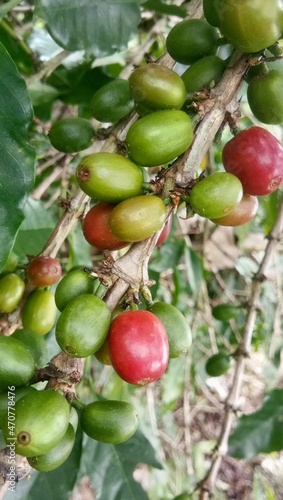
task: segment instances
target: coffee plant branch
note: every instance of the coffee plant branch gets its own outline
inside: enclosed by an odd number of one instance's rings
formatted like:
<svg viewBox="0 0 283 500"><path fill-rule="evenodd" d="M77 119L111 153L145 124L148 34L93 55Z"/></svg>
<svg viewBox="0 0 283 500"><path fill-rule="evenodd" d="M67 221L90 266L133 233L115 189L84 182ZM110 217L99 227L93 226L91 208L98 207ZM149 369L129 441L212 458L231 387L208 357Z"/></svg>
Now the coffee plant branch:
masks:
<svg viewBox="0 0 283 500"><path fill-rule="evenodd" d="M42 250L41 255L55 257L59 251L63 243L84 211L84 207L89 200L88 196L79 189L74 197L67 202L67 207L58 222ZM97 151L117 152L118 144L124 141L128 130L133 122L137 120L138 117L136 113L132 113L129 117L123 120L114 128L108 138L100 143ZM21 327L21 312L24 302L33 288L28 286L24 298L17 309L10 314L4 316L0 323L0 332L6 335L13 333L14 330ZM54 69L54 65L58 65L62 62L63 52L45 64L40 72L34 76L34 80L43 79L50 73L50 68ZM192 0L188 7L188 17L201 17L203 12L201 0ZM134 245L128 253L125 263L125 270L134 262L133 255L137 258L136 265L140 265L140 257L144 254L143 244L137 246L141 251L141 255L137 255ZM175 61L166 53L159 58L158 63L170 68L174 67ZM113 298L114 296L114 289L118 297L125 287L120 278L113 289ZM107 300L113 303L114 301L110 299L108 294ZM117 291L120 285L121 292ZM132 268L136 270L135 263ZM148 246L146 241L144 247Z"/></svg>
<svg viewBox="0 0 283 500"><path fill-rule="evenodd" d="M283 197L281 200L276 219L268 237L268 243L259 268L253 279L249 299L248 297L247 316L245 329L242 341L236 353L236 363L231 388L225 404L224 420L216 449L208 472L201 484L199 500L208 500L211 496L223 457L227 454L228 448L228 441L231 430L236 418L235 412L239 411L239 401L242 386L246 360L250 354L252 338L253 335L259 301L262 288L262 284L266 278L266 273L271 263L278 244L283 227Z"/></svg>
<svg viewBox="0 0 283 500"><path fill-rule="evenodd" d="M225 119L227 112L234 112L237 92L249 64L249 56L240 56L236 61L225 73L221 81L211 93L209 97L202 102L202 119L196 127L194 142L188 151L179 159L175 163L165 176L165 183L173 179L177 184L184 185L192 178L202 159L212 143L217 132ZM113 266L112 271L116 278L113 285L106 294L105 301L112 310L129 288L137 287L147 281L147 265L155 244L156 236L135 244L124 256L117 259ZM242 380L245 357L250 341L251 330L245 336L246 342L243 346L243 351L239 356L235 371L235 376L230 398L227 402L226 414L218 448L218 452L213 458L210 471L202 486L201 495L211 491L216 478L223 455L226 454L228 438L234 416L234 409L241 386L236 375ZM74 225L81 216L85 205L89 199L86 195L79 190L75 196L70 200L66 209L40 254L55 257ZM128 120L122 121L118 126L114 128L111 134L101 145L100 151L116 152L118 143L124 141L127 131L132 123L138 118L134 112ZM158 62L168 67L172 67L175 63L166 53ZM251 297L251 303L255 304L260 292L261 283L258 278L258 286ZM250 309L251 318L249 322L252 328L256 311L254 305ZM10 334L18 325L13 312L14 327L10 321ZM201 1L191 1L190 5L197 8L201 6ZM269 245L277 240L270 239ZM200 498L208 498L204 496Z"/></svg>

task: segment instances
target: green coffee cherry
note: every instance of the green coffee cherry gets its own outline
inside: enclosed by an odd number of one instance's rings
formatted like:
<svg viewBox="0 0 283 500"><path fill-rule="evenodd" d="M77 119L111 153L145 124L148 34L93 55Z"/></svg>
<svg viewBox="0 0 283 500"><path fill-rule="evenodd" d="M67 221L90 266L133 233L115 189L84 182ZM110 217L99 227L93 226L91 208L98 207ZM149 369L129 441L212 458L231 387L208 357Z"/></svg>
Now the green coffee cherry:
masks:
<svg viewBox="0 0 283 500"><path fill-rule="evenodd" d="M137 429L138 425L138 419L137 414L132 405L126 402L120 401L106 400L108 401L100 401L89 404L82 409L80 421L83 431L91 438L102 442L116 444L124 442L132 436Z"/></svg>
<svg viewBox="0 0 283 500"><path fill-rule="evenodd" d="M101 122L106 122L115 123L119 121L134 109L134 102L130 90L129 80L116 79L101 87L94 95L91 101L90 107L94 118Z"/></svg>
<svg viewBox="0 0 283 500"><path fill-rule="evenodd" d="M62 311L69 302L74 298L80 295L85 294L90 294L94 293L97 283L96 279L91 276L88 272L81 268L79 269L74 269L68 272L61 280L58 284L55 293L55 302L58 309Z"/></svg>
<svg viewBox="0 0 283 500"><path fill-rule="evenodd" d="M163 302L155 302L149 310L159 318L165 327L169 342L169 352L170 358L176 358L182 355L187 354L192 342L192 336L190 326L181 312L173 305Z"/></svg>
<svg viewBox="0 0 283 500"><path fill-rule="evenodd" d="M12 334L12 338L14 338L22 342L27 348L33 357L35 362L36 368L41 368L47 363L48 359L48 352L47 345L44 339L37 333L31 330L25 329L18 329Z"/></svg>
<svg viewBox="0 0 283 500"><path fill-rule="evenodd" d="M220 376L224 374L229 370L230 366L230 358L228 354L221 352L219 352L208 359L205 366L207 374L212 377L216 377Z"/></svg>
<svg viewBox="0 0 283 500"><path fill-rule="evenodd" d="M48 472L53 470L57 468L65 462L69 456L73 448L75 440L75 431L72 425L70 423L64 436L60 442L54 447L46 453L42 455L35 457L28 457L28 463L35 469L42 472Z"/></svg>
<svg viewBox="0 0 283 500"><path fill-rule="evenodd" d="M24 329L32 330L41 335L45 335L51 330L54 325L56 317L57 310L53 293L47 290L36 290L29 296L23 308L22 315L22 321Z"/></svg>
<svg viewBox="0 0 283 500"><path fill-rule="evenodd" d="M91 146L94 139L95 133L94 127L92 125L88 120L82 118L77 117L73 118L68 118L59 120L53 124L50 130L49 135L52 146L59 151L70 153L78 152L86 149Z"/></svg>
<svg viewBox="0 0 283 500"><path fill-rule="evenodd" d="M35 372L35 361L28 348L19 340L10 336L8 337L0 336L0 390L6 390L10 386L20 387L29 383L33 377Z"/></svg>
<svg viewBox="0 0 283 500"><path fill-rule="evenodd" d="M40 391L30 392L21 397L15 406L15 413L16 417L13 432L16 441L15 443L16 453L28 457L43 455L56 446L63 438L68 428L70 411L68 403L64 397L57 392L50 389ZM5 441L9 443L10 431L8 426L3 429Z"/></svg>
<svg viewBox="0 0 283 500"><path fill-rule="evenodd" d="M110 325L111 313L109 307L99 298L93 295L87 294L83 294L71 300L66 306L59 317L56 327L56 339L62 350L72 357L88 357L101 347L107 335Z"/></svg>
<svg viewBox="0 0 283 500"><path fill-rule="evenodd" d="M24 294L25 284L22 278L18 275L14 273L9 273L0 278L0 311L5 313L9 313L13 311L19 304Z"/></svg>

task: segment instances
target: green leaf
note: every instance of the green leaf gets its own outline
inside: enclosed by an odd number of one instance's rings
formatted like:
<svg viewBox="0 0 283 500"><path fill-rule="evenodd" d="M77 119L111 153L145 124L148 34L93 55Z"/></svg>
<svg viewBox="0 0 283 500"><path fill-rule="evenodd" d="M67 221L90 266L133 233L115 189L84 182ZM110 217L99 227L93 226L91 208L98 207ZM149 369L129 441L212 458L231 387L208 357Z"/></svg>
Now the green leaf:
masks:
<svg viewBox="0 0 283 500"><path fill-rule="evenodd" d="M186 17L186 11L184 8L174 5L172 5L164 3L160 0L147 0L144 4L143 2L143 7L148 10L152 10L158 13L177 16L182 18Z"/></svg>
<svg viewBox="0 0 283 500"><path fill-rule="evenodd" d="M277 189L276 191L267 196L262 197L260 201L262 206L264 210L263 222L262 224L265 235L269 234L272 228L277 214L280 201L282 197L282 192Z"/></svg>
<svg viewBox="0 0 283 500"><path fill-rule="evenodd" d="M250 257L246 255L241 255L238 259L235 264L235 268L239 274L246 278L253 278L256 273L258 270L259 266L257 262Z"/></svg>
<svg viewBox="0 0 283 500"><path fill-rule="evenodd" d="M34 170L35 150L28 142L28 128L31 124L33 119L32 108L28 95L25 82L18 72L16 66L6 50L0 42L1 75L0 80L0 153L1 162L0 179L0 219L1 235L0 258L0 270L2 269L12 248L18 229L24 218L23 210L28 195L31 191L34 183Z"/></svg>
<svg viewBox="0 0 283 500"><path fill-rule="evenodd" d="M186 356L182 356L182 357L174 359L170 359L168 367L165 373L162 377L161 381L162 395L162 400L161 410L163 414L169 411L174 411L177 402L181 400L183 396L185 379L185 370L187 362Z"/></svg>
<svg viewBox="0 0 283 500"><path fill-rule="evenodd" d="M188 283L192 293L194 296L198 294L204 274L204 270L202 258L199 256L197 252L190 248L186 246L184 251L185 263L186 270Z"/></svg>
<svg viewBox="0 0 283 500"><path fill-rule="evenodd" d="M50 213L46 209L44 205L41 201L34 200L30 198L27 203L24 210L25 219L19 230L13 250L18 256L21 261L25 260L27 255L37 255L41 250L44 244L50 235L55 225L55 221Z"/></svg>
<svg viewBox="0 0 283 500"><path fill-rule="evenodd" d="M38 106L49 103L53 101L57 98L60 93L57 89L47 84L38 81L29 86L28 90L33 106Z"/></svg>
<svg viewBox="0 0 283 500"><path fill-rule="evenodd" d="M264 399L261 409L254 413L242 416L239 420L237 425L229 440L229 455L237 458L250 459L260 453L271 453L275 451L279 451L283 449L283 389L275 389L268 394Z"/></svg>
<svg viewBox="0 0 283 500"><path fill-rule="evenodd" d="M68 269L77 266L92 267L91 251L92 247L85 239L81 228L79 224L77 224L69 235L68 238L69 250L69 254Z"/></svg>
<svg viewBox="0 0 283 500"><path fill-rule="evenodd" d="M30 48L25 41L19 38L16 34L11 23L7 19L3 19L0 23L0 41L4 46L17 66L18 70L23 74L30 75L35 67L35 63L32 52Z"/></svg>
<svg viewBox="0 0 283 500"><path fill-rule="evenodd" d="M1 6L0 7L0 19L1 19L11 10L18 5L21 1L22 0L9 0L5 5Z"/></svg>
<svg viewBox="0 0 283 500"><path fill-rule="evenodd" d="M155 457L155 453L153 448L149 442L141 432L137 431L129 440L124 443L117 445L111 445L97 442L87 437L84 443L81 469L80 474L89 476L94 487L97 500L148 500L147 494L133 478L133 473L137 464L142 463L148 464L156 468L161 469L162 467Z"/></svg>
<svg viewBox="0 0 283 500"><path fill-rule="evenodd" d="M93 55L97 57L104 57L117 51L126 49L130 38L136 33L137 27L140 21L140 9L137 0L97 0L93 2L86 0L68 2L65 0L37 0L36 14L46 22L50 34L59 45L69 51L84 50L89 55Z"/></svg>
<svg viewBox="0 0 283 500"><path fill-rule="evenodd" d="M170 269L174 269L178 264L184 252L185 244L184 240L179 239L179 240L165 242L154 254L152 262L150 264L150 269L157 272L161 272Z"/></svg>

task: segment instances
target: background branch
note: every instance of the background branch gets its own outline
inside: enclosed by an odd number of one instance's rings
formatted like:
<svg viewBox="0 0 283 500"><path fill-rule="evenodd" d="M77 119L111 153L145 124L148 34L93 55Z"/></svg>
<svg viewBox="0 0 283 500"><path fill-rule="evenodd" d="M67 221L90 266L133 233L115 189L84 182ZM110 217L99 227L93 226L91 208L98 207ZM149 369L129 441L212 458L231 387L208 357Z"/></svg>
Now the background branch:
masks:
<svg viewBox="0 0 283 500"><path fill-rule="evenodd" d="M242 341L239 346L232 384L228 397L225 403L225 407L224 420L215 453L213 457L211 465L206 477L202 482L199 496L200 500L208 500L214 488L221 463L228 450L228 441L231 430L236 418L235 413L239 408L239 402L242 385L246 358L250 355L252 337L254 329L260 296L264 279L273 258L283 226L283 198L281 198L280 206L272 229L269 235L269 241L258 271L253 279L248 303L249 305L244 333Z"/></svg>

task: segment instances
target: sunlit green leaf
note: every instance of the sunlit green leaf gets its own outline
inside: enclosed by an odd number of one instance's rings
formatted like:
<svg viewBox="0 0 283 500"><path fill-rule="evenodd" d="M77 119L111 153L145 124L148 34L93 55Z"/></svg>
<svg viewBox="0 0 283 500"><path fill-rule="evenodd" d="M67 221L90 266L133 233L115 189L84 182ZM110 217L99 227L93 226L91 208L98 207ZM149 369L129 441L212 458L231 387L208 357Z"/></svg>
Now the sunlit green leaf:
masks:
<svg viewBox="0 0 283 500"><path fill-rule="evenodd" d="M47 240L50 235L52 230L55 226L55 222L51 214L46 209L41 201L34 200L30 198L27 203L24 212L26 218L21 226L17 236L13 251L19 256L20 260L25 260L27 255L37 255L42 249L43 245Z"/></svg>
<svg viewBox="0 0 283 500"><path fill-rule="evenodd" d="M185 245L184 241L180 239L181 240L176 240L172 242L170 241L166 242L157 250L151 263L150 264L150 269L157 272L161 272L165 270L172 269L179 264L180 259L184 252Z"/></svg>
<svg viewBox="0 0 283 500"><path fill-rule="evenodd" d="M140 20L140 9L138 0L97 0L93 3L88 0L83 0L79 2L63 0L37 0L36 14L44 20L51 35L58 44L69 51L84 50L87 54L102 57L112 54L117 51L126 49L130 39L135 33Z"/></svg>

